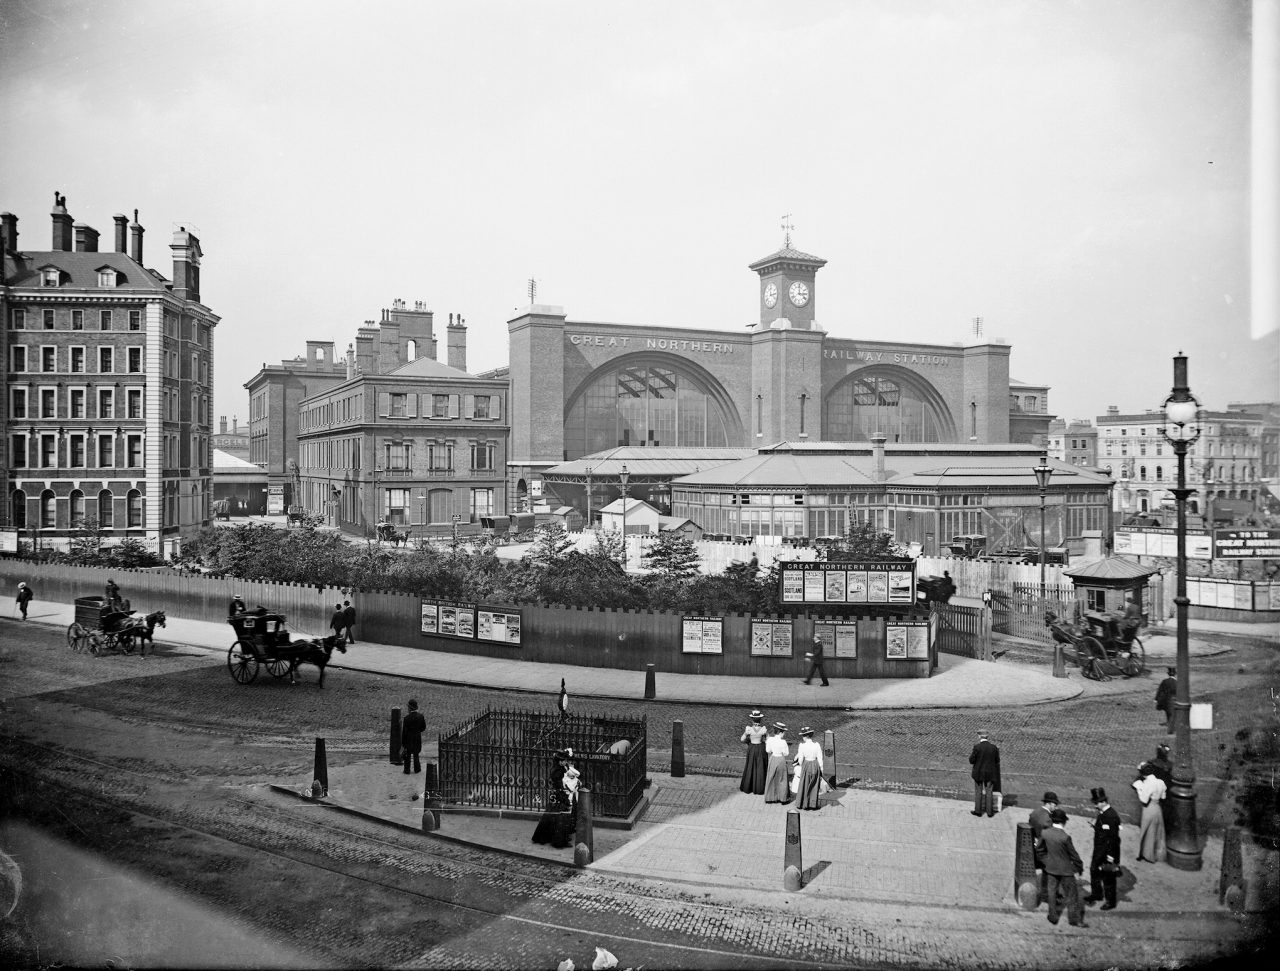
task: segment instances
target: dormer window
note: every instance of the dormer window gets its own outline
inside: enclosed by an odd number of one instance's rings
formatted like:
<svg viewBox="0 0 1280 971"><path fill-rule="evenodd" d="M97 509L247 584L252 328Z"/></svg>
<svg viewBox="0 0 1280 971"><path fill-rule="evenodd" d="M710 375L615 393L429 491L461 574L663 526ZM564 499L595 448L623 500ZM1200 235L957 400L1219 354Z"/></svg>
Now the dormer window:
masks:
<svg viewBox="0 0 1280 971"><path fill-rule="evenodd" d="M58 268L52 267L48 267L41 270L42 278L42 286L47 287L59 287L61 280L61 274Z"/></svg>
<svg viewBox="0 0 1280 971"><path fill-rule="evenodd" d="M118 275L116 270L105 266L97 271L98 282L98 286L104 288L115 288L118 284Z"/></svg>

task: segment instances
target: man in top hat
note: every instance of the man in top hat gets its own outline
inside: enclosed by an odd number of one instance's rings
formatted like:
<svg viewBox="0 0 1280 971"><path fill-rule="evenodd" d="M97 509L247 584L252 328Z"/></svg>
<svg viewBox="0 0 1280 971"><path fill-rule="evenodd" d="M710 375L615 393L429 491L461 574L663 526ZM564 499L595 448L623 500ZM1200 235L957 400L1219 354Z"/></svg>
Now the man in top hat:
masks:
<svg viewBox="0 0 1280 971"><path fill-rule="evenodd" d="M972 766L971 776L974 782L975 800L971 814L977 816L983 815L994 816L996 811L993 793L1001 788L999 749L990 742L986 731L979 731L978 740L971 753L969 761Z"/></svg>
<svg viewBox="0 0 1280 971"><path fill-rule="evenodd" d="M1063 809L1055 808L1050 815L1051 825L1043 833L1036 845L1037 853L1043 857L1047 883L1048 921L1055 925L1059 922L1064 897L1069 925L1087 927L1080 898L1077 877L1083 870L1083 863L1070 837L1064 830L1068 817Z"/></svg>
<svg viewBox="0 0 1280 971"><path fill-rule="evenodd" d="M1115 909L1117 901L1117 879L1119 868L1121 846L1120 839L1120 817L1114 808L1110 806L1104 787L1091 788L1091 798L1097 810L1097 815L1093 823L1094 839L1090 868L1090 894L1086 902L1093 903L1104 900L1101 910Z"/></svg>
<svg viewBox="0 0 1280 971"><path fill-rule="evenodd" d="M1046 873L1044 869L1044 860L1040 845L1041 836L1051 825L1051 815L1053 811L1059 808L1059 799L1056 793L1052 791L1046 791L1042 798L1042 806L1035 809L1031 812L1028 821L1032 831L1034 852L1034 867L1041 873L1040 888L1040 896L1045 898L1047 890Z"/></svg>
<svg viewBox="0 0 1280 971"><path fill-rule="evenodd" d="M247 612L247 606L239 593L235 593L230 600L228 610L228 616L232 617Z"/></svg>
<svg viewBox="0 0 1280 971"><path fill-rule="evenodd" d="M1176 667L1167 667L1167 676L1158 686L1155 698L1155 708L1165 714L1167 733L1173 734L1175 730L1174 719L1174 702L1176 697L1177 687L1176 677L1177 671Z"/></svg>

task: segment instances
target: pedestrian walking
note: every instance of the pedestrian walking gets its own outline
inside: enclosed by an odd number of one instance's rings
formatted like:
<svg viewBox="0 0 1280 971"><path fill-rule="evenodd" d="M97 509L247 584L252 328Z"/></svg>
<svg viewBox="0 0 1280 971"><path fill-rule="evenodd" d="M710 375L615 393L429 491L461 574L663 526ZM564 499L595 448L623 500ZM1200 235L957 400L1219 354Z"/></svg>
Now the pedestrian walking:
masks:
<svg viewBox="0 0 1280 971"><path fill-rule="evenodd" d="M1047 900L1047 876L1041 842L1042 835L1052 824L1052 812L1059 807L1059 798L1054 791L1046 791L1042 797L1042 805L1031 812L1028 819L1033 834L1033 856L1035 869L1040 872L1040 897Z"/></svg>
<svg viewBox="0 0 1280 971"><path fill-rule="evenodd" d="M346 624L345 614L341 604L336 604L329 627L334 631L334 637L342 637Z"/></svg>
<svg viewBox="0 0 1280 971"><path fill-rule="evenodd" d="M356 619L356 610L349 600L344 600L343 607L346 640L350 645L355 643L353 632Z"/></svg>
<svg viewBox="0 0 1280 971"><path fill-rule="evenodd" d="M767 770L767 761L764 744L767 728L762 722L763 714L758 710L753 710L750 714L750 721L743 730L740 741L747 744L747 753L740 783L740 790L745 793L764 794Z"/></svg>
<svg viewBox="0 0 1280 971"><path fill-rule="evenodd" d="M403 773L409 775L411 759L413 764L412 771L416 773L421 772L420 756L422 745L422 736L426 729L425 719L419 710L418 702L411 698L408 703L408 711L403 720L401 728Z"/></svg>
<svg viewBox="0 0 1280 971"><path fill-rule="evenodd" d="M233 617L239 614L246 612L247 608L245 603L240 594L236 593L231 598L228 609L228 616Z"/></svg>
<svg viewBox="0 0 1280 971"><path fill-rule="evenodd" d="M1172 735L1175 731L1174 718L1174 703L1176 698L1177 688L1176 676L1177 672L1176 667L1167 667L1167 676L1158 686L1155 698L1155 706L1157 710L1163 712L1166 720L1166 732Z"/></svg>
<svg viewBox="0 0 1280 971"><path fill-rule="evenodd" d="M1139 778L1132 784L1143 807L1140 822L1137 860L1154 863L1164 862L1166 858L1166 837L1162 806L1167 790L1165 783L1156 775L1154 765L1145 762L1139 769Z"/></svg>
<svg viewBox="0 0 1280 971"><path fill-rule="evenodd" d="M1048 921L1055 925L1059 922L1064 902L1066 906L1068 922L1072 926L1087 927L1080 896L1077 876L1083 872L1083 863L1064 827L1069 817L1062 808L1055 808L1051 814L1051 826L1043 832L1037 847L1043 857L1047 883Z"/></svg>
<svg viewBox="0 0 1280 971"><path fill-rule="evenodd" d="M786 803L790 801L790 789L789 785L791 761L790 750L786 738L787 726L781 722L776 722L772 727L765 744L766 754L768 758L765 785L765 803Z"/></svg>
<svg viewBox="0 0 1280 971"><path fill-rule="evenodd" d="M31 587L25 582L19 582L15 601L17 609L20 613L23 620L27 620L28 608L29 603L33 598L33 592Z"/></svg>
<svg viewBox="0 0 1280 971"><path fill-rule="evenodd" d="M1091 799L1098 811L1093 824L1094 840L1090 868L1090 895L1085 902L1092 903L1104 900L1101 910L1115 909L1117 902L1117 878L1120 872L1120 828L1121 822L1118 813L1110 806L1105 789L1101 787L1091 788Z"/></svg>
<svg viewBox="0 0 1280 971"><path fill-rule="evenodd" d="M107 607L112 610L118 611L122 609L121 602L120 589L112 577L107 579L105 586L104 595Z"/></svg>
<svg viewBox="0 0 1280 971"><path fill-rule="evenodd" d="M944 604L948 604L951 598L955 595L957 588L949 572L944 570L943 580L942 580L939 599Z"/></svg>
<svg viewBox="0 0 1280 971"><path fill-rule="evenodd" d="M805 810L816 810L820 808L819 798L822 790L823 772L823 755L821 746L813 740L814 730L807 726L800 728L801 739L796 754L796 764L792 781L792 792L796 795L797 808Z"/></svg>
<svg viewBox="0 0 1280 971"><path fill-rule="evenodd" d="M974 782L974 808L970 813L975 816L994 816L996 812L994 793L1001 791L1000 760L998 747L990 741L986 731L979 731L978 741L972 749L969 761L972 766L971 777Z"/></svg>
<svg viewBox="0 0 1280 971"><path fill-rule="evenodd" d="M829 686L829 682L825 673L824 664L824 647L820 638L814 636L812 650L804 656L811 661L808 674L802 683L809 685L815 674L821 676L821 686Z"/></svg>

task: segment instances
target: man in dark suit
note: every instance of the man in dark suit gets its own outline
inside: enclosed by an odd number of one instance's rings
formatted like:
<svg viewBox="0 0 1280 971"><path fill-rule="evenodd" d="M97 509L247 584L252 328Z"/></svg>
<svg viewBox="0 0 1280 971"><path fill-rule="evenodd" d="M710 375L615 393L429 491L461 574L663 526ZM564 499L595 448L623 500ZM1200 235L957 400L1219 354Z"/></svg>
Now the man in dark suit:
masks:
<svg viewBox="0 0 1280 971"><path fill-rule="evenodd" d="M1061 808L1055 808L1050 815L1052 825L1045 830L1037 844L1037 851L1043 856L1047 881L1048 913L1049 922L1056 925L1059 921L1064 897L1069 925L1087 928L1076 877L1084 871L1082 861L1065 829L1067 814Z"/></svg>
<svg viewBox="0 0 1280 971"><path fill-rule="evenodd" d="M805 656L811 659L811 666L808 674L803 683L808 685L816 672L821 678L821 686L830 686L823 665L824 659L824 647L820 638L815 637L810 652Z"/></svg>
<svg viewBox="0 0 1280 971"><path fill-rule="evenodd" d="M355 643L353 634L354 626L356 619L356 609L349 600L345 600L342 608L344 613L346 636L347 642L351 644Z"/></svg>
<svg viewBox="0 0 1280 971"><path fill-rule="evenodd" d="M1158 686L1155 698L1155 705L1156 709L1163 712L1166 718L1166 729L1168 734L1173 734L1175 730L1174 719L1174 702L1176 698L1177 688L1176 675L1177 671L1176 667L1167 667L1167 676Z"/></svg>
<svg viewBox="0 0 1280 971"><path fill-rule="evenodd" d="M1093 903L1104 900L1101 910L1115 909L1117 901L1117 880L1121 852L1120 832L1121 820L1115 809L1110 806L1105 789L1101 787L1091 789L1091 798L1097 810L1097 815L1093 823L1094 839L1090 868L1090 895L1086 902Z"/></svg>
<svg viewBox="0 0 1280 971"><path fill-rule="evenodd" d="M977 816L995 816L995 806L993 792L1001 789L999 748L989 741L987 731L979 731L978 740L971 753L969 761L972 766L971 776L974 782L975 802L971 814Z"/></svg>
<svg viewBox="0 0 1280 971"><path fill-rule="evenodd" d="M422 745L422 736L426 729L425 718L418 709L418 702L413 698L408 703L408 711L403 720L401 728L401 734L403 750L403 774L410 774L410 760L413 764L412 772L421 772L420 756Z"/></svg>
<svg viewBox="0 0 1280 971"><path fill-rule="evenodd" d="M333 614L331 618L330 626L333 631L335 636L341 637L346 626L346 620L344 611L341 604L336 604Z"/></svg>
<svg viewBox="0 0 1280 971"><path fill-rule="evenodd" d="M1047 899L1047 875L1044 868L1044 860L1040 845L1040 839L1042 835L1051 825L1051 813L1059 807L1059 800L1057 794L1051 791L1046 791L1042 798L1042 805L1031 812L1028 821L1032 831L1034 852L1034 867L1041 873L1040 886L1040 897Z"/></svg>

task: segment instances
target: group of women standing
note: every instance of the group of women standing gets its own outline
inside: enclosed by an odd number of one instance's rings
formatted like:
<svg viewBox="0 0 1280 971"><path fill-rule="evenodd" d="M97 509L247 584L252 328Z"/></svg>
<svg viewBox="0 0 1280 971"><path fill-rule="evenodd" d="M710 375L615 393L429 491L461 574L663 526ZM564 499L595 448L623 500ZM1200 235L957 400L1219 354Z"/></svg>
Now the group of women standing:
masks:
<svg viewBox="0 0 1280 971"><path fill-rule="evenodd" d="M806 726L800 729L800 741L793 758L786 736L788 729L781 721L767 727L763 722L763 713L754 709L740 739L747 747L747 754L739 789L745 793L764 795L766 803L790 803L794 795L798 809L815 810L820 807L819 798L823 785L823 756L821 746L813 740L813 729Z"/></svg>

